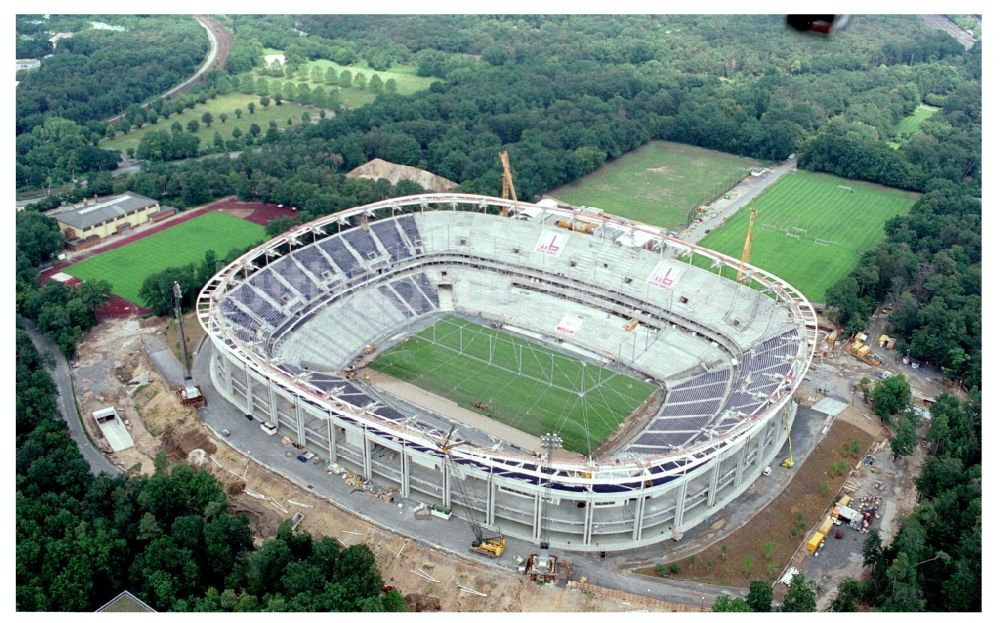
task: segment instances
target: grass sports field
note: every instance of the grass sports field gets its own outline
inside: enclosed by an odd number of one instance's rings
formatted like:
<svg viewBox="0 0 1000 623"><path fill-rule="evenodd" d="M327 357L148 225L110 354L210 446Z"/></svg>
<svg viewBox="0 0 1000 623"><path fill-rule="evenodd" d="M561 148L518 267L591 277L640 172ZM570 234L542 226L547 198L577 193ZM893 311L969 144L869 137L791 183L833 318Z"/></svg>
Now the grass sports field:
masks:
<svg viewBox="0 0 1000 623"><path fill-rule="evenodd" d="M261 129L261 134L267 131L270 121L276 121L279 131L288 128L287 121L291 117L293 125L302 123L301 113L308 111L313 119L318 118L319 111L315 108L308 108L295 103L286 101L277 107L273 102L266 108L260 105L258 96L242 94L230 94L217 97L166 119L161 117L156 124L146 124L140 129L134 129L125 134L121 134L111 139L104 139L99 144L100 148L124 151L129 147L137 148L143 136L150 131L163 130L169 133L174 122L178 121L187 133L187 123L193 119L201 124L196 134L199 138L202 149L213 144L214 133L218 130L223 140L232 139L233 128L239 127L242 133L241 140L248 135L250 126L255 122ZM213 115L214 121L209 128L202 123L202 116L207 111ZM252 101L256 107L255 113L250 115L246 105ZM237 108L243 109L242 117L238 120L233 112ZM219 118L219 113L227 113L229 118L223 124Z"/></svg>
<svg viewBox="0 0 1000 623"><path fill-rule="evenodd" d="M692 146L662 141L653 141L618 158L579 180L551 191L551 195L572 205L597 207L616 215L667 228L678 228L687 225L689 211L694 207L708 203L728 190L760 163L751 159Z"/></svg>
<svg viewBox="0 0 1000 623"><path fill-rule="evenodd" d="M935 114L940 108L919 103L914 112L900 120L896 128L896 140L886 141L890 146L897 149L915 133L916 133L922 123Z"/></svg>
<svg viewBox="0 0 1000 623"><path fill-rule="evenodd" d="M823 302L828 288L851 271L864 251L873 248L884 235L883 225L889 218L907 212L917 199L915 194L871 184L805 171L793 171L786 175L699 243L703 246L740 258L751 207L758 209L750 263L785 279L814 302Z"/></svg>
<svg viewBox="0 0 1000 623"><path fill-rule="evenodd" d="M562 437L564 449L586 455L594 449L655 390L643 381L573 359L511 334L494 330L454 317L447 317L376 358L369 367L450 399L467 409L475 410L474 403L480 401L488 404L483 414L537 437L555 431Z"/></svg>
<svg viewBox="0 0 1000 623"><path fill-rule="evenodd" d="M172 266L183 266L189 263L197 264L203 260L205 252L211 249L221 259L234 248L240 248L263 241L267 237L263 226L215 210L124 246L110 250L68 267L63 271L82 280L105 280L111 284L114 293L134 303L142 304L138 294L144 280L150 275Z"/></svg>

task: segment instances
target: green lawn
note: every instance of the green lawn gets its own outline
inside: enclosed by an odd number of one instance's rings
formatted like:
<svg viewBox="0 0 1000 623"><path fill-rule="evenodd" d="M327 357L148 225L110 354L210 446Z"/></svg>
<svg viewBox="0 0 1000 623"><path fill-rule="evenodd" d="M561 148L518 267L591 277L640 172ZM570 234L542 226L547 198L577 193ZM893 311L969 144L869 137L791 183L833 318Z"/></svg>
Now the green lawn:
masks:
<svg viewBox="0 0 1000 623"><path fill-rule="evenodd" d="M921 104L916 107L914 112L900 120L896 128L897 136L899 139L896 144L906 140L916 132L921 124L936 113L940 109L936 107Z"/></svg>
<svg viewBox="0 0 1000 623"><path fill-rule="evenodd" d="M363 62L349 66L341 65L327 59L317 59L304 64L293 78L280 78L264 75L256 70L252 72L256 80L263 76L270 81L277 80L282 83L291 82L297 86L301 82L307 83L311 90L320 85L327 91L331 91L331 85L324 81L314 82L311 77L313 67L319 67L324 75L329 67L334 67L338 75L345 69L351 72L352 76L360 73L364 75L367 83L375 73L384 82L391 78L397 82L397 92L402 95L409 95L428 88L438 78L430 77L421 77L416 75L416 66L395 66L385 71L374 71ZM333 85L339 94L341 103L348 108L355 108L374 101L376 94L368 89L342 88L338 85ZM282 50L266 49L265 54L285 53ZM304 69L306 74L299 73Z"/></svg>
<svg viewBox="0 0 1000 623"><path fill-rule="evenodd" d="M202 149L212 145L214 133L218 131L224 140L232 138L233 127L239 127L245 138L252 123L256 123L261 129L261 134L267 131L270 120L277 121L279 130L287 128L287 119L292 118L294 124L302 124L301 114L308 111L313 118L318 117L318 110L287 101L277 107L273 102L266 108L260 105L258 96L237 93L217 97L166 119L160 118L156 124L146 124L140 129L134 129L125 134L121 134L111 139L103 139L98 146L102 148L123 151L129 147L136 148L145 132L163 129L168 132L175 121L179 122L187 133L186 125L192 119L197 120L201 126L197 132ZM205 111L212 113L214 120L210 128L202 124L202 117ZM257 106L254 114L248 114L247 105L251 101ZM230 116L224 124L219 119L219 114L224 112ZM243 112L241 119L237 119L234 113L235 108L241 108Z"/></svg>
<svg viewBox="0 0 1000 623"><path fill-rule="evenodd" d="M465 408L475 410L474 403L480 400L488 404L485 415L537 437L555 431L563 438L563 448L586 455L594 449L655 390L652 386L640 380L570 358L518 337L454 317L447 317L378 357L369 367L453 400ZM489 363L491 337L493 365ZM584 393L580 398L581 376ZM461 348L468 356L454 351ZM435 334L438 343L430 341Z"/></svg>
<svg viewBox="0 0 1000 623"><path fill-rule="evenodd" d="M114 293L134 303L142 304L138 294L144 280L150 275L169 267L201 262L206 251L213 250L218 258L222 258L234 248L241 248L267 239L264 227L219 211L213 211L127 245L107 251L66 268L64 272L83 280L104 280L110 283Z"/></svg>
<svg viewBox="0 0 1000 623"><path fill-rule="evenodd" d="M667 228L686 227L689 212L693 207L707 204L728 190L760 163L751 159L692 146L662 141L653 141L605 165L581 179L551 191L551 195L573 205L598 207L616 215Z"/></svg>
<svg viewBox="0 0 1000 623"><path fill-rule="evenodd" d="M785 279L814 302L823 302L828 288L852 270L863 252L874 247L884 236L883 224L892 217L907 212L917 199L916 194L880 186L807 171L792 171L701 241L700 245L740 258L751 206L758 210L750 263ZM800 237L789 236L785 230Z"/></svg>

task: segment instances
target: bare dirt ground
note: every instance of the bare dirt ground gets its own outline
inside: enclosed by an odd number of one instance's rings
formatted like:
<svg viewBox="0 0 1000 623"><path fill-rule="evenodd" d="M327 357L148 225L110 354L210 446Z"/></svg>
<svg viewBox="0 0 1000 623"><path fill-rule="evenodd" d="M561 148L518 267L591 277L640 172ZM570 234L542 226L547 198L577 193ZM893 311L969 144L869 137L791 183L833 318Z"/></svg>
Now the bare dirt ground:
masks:
<svg viewBox="0 0 1000 623"><path fill-rule="evenodd" d="M670 575L678 579L732 586L748 586L751 580L775 580L813 525L829 507L848 476L846 472L838 476L831 473L831 466L838 461L847 461L852 467L859 457L847 456L841 445L855 437L862 451L871 443L871 437L862 430L844 421L836 420L828 433L806 460L793 480L771 504L739 530L695 555L682 560L663 562L668 568L676 562L678 573ZM712 525L713 530L722 530L727 520L723 517ZM636 571L649 575L656 575L653 567ZM765 551L765 544L770 544L770 551ZM745 565L749 559L749 572Z"/></svg>
<svg viewBox="0 0 1000 623"><path fill-rule="evenodd" d="M183 327L189 354L193 354L203 338L205 334L204 330L198 321L196 313L193 310L182 316L183 320ZM174 319L169 319L166 324L166 333L163 337L164 341L172 351L179 361L183 363L182 355L180 345L180 336L177 324Z"/></svg>
<svg viewBox="0 0 1000 623"><path fill-rule="evenodd" d="M111 403L123 409L136 447L112 455L113 462L126 467L138 464L142 473L153 473L153 459L162 449L171 461L185 460L216 475L227 491L233 513L247 516L258 543L276 534L279 523L298 510L306 515L300 526L315 536L332 536L346 545L366 543L374 553L384 579L406 595L413 593L438 599L442 610L459 612L516 611L562 612L617 611L634 610L638 605L623 598L596 595L587 591L534 584L524 576L471 562L379 528L341 510L260 466L231 448L206 428L194 410L179 404L143 351L140 335L146 333L169 339L166 320L156 318L145 320L110 320L91 331L81 345L74 376L79 401L85 414ZM130 395L128 380L149 371L149 382ZM489 595L484 597L459 591L459 584ZM284 512L268 501L250 495L247 491L278 501ZM100 433L90 417L90 435L100 439ZM437 582L426 580L413 572L418 569L431 575ZM656 605L642 604L641 609L657 610Z"/></svg>

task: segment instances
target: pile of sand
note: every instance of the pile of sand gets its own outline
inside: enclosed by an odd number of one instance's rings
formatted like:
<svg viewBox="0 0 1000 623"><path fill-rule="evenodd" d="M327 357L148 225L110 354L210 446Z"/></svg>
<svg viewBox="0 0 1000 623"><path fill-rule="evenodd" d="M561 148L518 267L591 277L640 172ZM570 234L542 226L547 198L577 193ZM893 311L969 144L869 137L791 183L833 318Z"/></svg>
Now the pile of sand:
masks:
<svg viewBox="0 0 1000 623"><path fill-rule="evenodd" d="M403 180L408 180L418 184L429 192L446 192L456 188L458 184L445 178L415 167L396 164L380 159L375 159L354 169L347 174L348 178L379 179L386 179L394 185Z"/></svg>

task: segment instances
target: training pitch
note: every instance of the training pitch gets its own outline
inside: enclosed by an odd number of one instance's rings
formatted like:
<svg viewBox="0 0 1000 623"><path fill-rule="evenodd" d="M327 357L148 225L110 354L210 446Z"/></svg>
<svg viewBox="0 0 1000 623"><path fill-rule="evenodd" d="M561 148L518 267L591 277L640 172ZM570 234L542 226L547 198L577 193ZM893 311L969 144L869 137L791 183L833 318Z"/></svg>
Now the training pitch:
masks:
<svg viewBox="0 0 1000 623"><path fill-rule="evenodd" d="M138 294L145 279L150 275L170 267L181 267L190 263L199 264L208 250L213 250L220 261L232 250L257 244L267 237L264 227L222 212L213 211L118 248L107 251L66 268L62 271L84 281L103 280L110 283L114 293L136 304L143 304Z"/></svg>
<svg viewBox="0 0 1000 623"><path fill-rule="evenodd" d="M701 241L700 245L736 257L741 257L751 206L758 211L749 263L785 279L814 302L824 302L827 289L849 273L857 263L862 253L874 247L884 237L884 223L891 218L907 212L916 201L917 194L866 183L805 171L792 171Z"/></svg>
<svg viewBox="0 0 1000 623"><path fill-rule="evenodd" d="M560 434L565 449L585 455L592 453L621 423L653 393L654 387L643 381L567 356L506 332L498 331L455 317L446 317L376 358L369 367L452 400L464 408L475 411L477 402L485 403L483 414L536 437L552 432Z"/></svg>
<svg viewBox="0 0 1000 623"><path fill-rule="evenodd" d="M730 189L761 163L751 159L692 146L662 141L653 141L608 163L581 179L551 191L551 195L562 201L578 206L593 206L623 217L667 228L678 228L686 226L690 209L709 203Z"/></svg>

